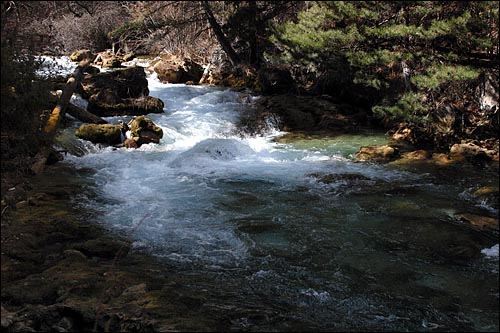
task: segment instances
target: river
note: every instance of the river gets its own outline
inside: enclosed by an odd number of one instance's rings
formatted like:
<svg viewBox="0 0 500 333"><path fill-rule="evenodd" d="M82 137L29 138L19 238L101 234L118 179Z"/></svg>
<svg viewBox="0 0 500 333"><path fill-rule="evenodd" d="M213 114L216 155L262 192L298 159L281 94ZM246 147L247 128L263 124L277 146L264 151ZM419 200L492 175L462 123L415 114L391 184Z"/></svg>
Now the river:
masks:
<svg viewBox="0 0 500 333"><path fill-rule="evenodd" d="M210 318L225 317L231 311L231 329L254 331L499 331L498 239L461 225L452 217L459 212L498 217L498 210L489 203L475 199L471 194L480 187L498 184L498 171L493 173L447 169L424 169L355 162L353 156L362 145L387 143L383 133L367 129L351 135L298 138L282 144L274 139L285 134L276 129L276 120L270 117L267 131L257 136L242 136L236 125L239 118L260 97L216 87L161 83L153 76L149 76L150 95L164 100L166 113L147 115L165 132L160 144L143 145L138 149L104 147L80 141L81 154L67 156L63 162L71 165L97 195L72 198L75 204L95 211L94 221L115 232L127 235L133 239L133 250L154 255L175 274L183 276L187 293L204 296L203 311ZM76 121L63 135L68 135L80 124ZM114 123L127 117L105 118Z"/></svg>

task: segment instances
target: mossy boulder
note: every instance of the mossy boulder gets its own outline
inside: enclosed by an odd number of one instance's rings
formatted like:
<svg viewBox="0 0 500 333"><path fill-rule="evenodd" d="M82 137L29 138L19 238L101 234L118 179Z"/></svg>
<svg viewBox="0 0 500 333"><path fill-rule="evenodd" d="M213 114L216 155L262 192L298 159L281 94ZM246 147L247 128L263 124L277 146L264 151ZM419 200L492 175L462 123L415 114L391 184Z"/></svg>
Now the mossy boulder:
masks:
<svg viewBox="0 0 500 333"><path fill-rule="evenodd" d="M125 143L126 146L130 148L135 148L139 147L143 144L154 143L158 143L163 136L163 132L162 128L158 126L150 119L143 116L139 116L130 121L128 125L130 132L130 137Z"/></svg>
<svg viewBox="0 0 500 333"><path fill-rule="evenodd" d="M119 144L122 142L122 134L120 125L106 124L84 124L77 129L75 133L77 137L86 140L90 141L94 143Z"/></svg>

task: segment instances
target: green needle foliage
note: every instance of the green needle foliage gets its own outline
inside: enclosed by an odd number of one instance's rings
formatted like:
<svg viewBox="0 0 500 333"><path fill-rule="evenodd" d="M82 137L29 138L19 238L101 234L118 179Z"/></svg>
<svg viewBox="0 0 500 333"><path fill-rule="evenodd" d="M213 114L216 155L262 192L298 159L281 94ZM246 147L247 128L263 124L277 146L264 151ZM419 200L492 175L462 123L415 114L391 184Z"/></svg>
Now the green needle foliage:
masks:
<svg viewBox="0 0 500 333"><path fill-rule="evenodd" d="M304 77L313 82L315 91L345 98L357 99L345 92L353 89L358 91L360 101L367 98L375 116L391 124L404 121L424 126L433 120L432 112L441 105L445 97L453 103L452 97L472 94L469 86L485 72L498 70L498 2L490 1L473 2L415 1L333 1L312 3L307 10L300 13L296 21L274 27L273 41L280 51L279 56L270 59L284 64L303 72L295 77Z"/></svg>

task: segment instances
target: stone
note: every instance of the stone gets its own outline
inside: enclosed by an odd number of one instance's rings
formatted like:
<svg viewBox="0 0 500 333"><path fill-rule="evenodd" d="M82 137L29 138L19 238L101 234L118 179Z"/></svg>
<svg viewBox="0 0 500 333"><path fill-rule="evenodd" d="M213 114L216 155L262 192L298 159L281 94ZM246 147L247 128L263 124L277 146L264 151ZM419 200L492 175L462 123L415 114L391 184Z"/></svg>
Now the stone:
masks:
<svg viewBox="0 0 500 333"><path fill-rule="evenodd" d="M163 113L164 105L163 101L158 98L150 96L144 96L137 98L125 98L118 101L111 95L105 96L103 91L98 94L92 96L89 100L88 111L93 113L101 117L116 116L139 116L154 113Z"/></svg>
<svg viewBox="0 0 500 333"><path fill-rule="evenodd" d="M115 239L108 237L100 237L102 238L92 239L80 244L77 244L73 247L87 256L93 256L105 258L113 258L117 256L121 257L127 254L130 249L130 245L126 242Z"/></svg>
<svg viewBox="0 0 500 333"><path fill-rule="evenodd" d="M121 295L124 296L137 295L146 293L146 284L144 283L139 283L141 284L134 285L124 290Z"/></svg>
<svg viewBox="0 0 500 333"><path fill-rule="evenodd" d="M417 150L413 151L403 154L403 157L410 160L426 160L432 157L432 155L429 151L423 150Z"/></svg>
<svg viewBox="0 0 500 333"><path fill-rule="evenodd" d="M122 141L122 134L120 125L107 124L85 124L80 126L75 132L76 136L82 139L90 141L93 143L120 144Z"/></svg>
<svg viewBox="0 0 500 333"><path fill-rule="evenodd" d="M129 138L124 141L124 146L127 148L139 148L139 143L138 145L137 141L132 138Z"/></svg>
<svg viewBox="0 0 500 333"><path fill-rule="evenodd" d="M63 252L63 256L67 259L80 261L83 260L87 260L87 257L81 252L77 250L73 249L68 249Z"/></svg>
<svg viewBox="0 0 500 333"><path fill-rule="evenodd" d="M326 184L329 184L340 181L366 181L371 179L361 174L324 174L312 173L307 175L307 176L315 178L319 181Z"/></svg>
<svg viewBox="0 0 500 333"><path fill-rule="evenodd" d="M96 57L96 55L91 52L91 51L87 49L82 49L84 50L78 50L73 52L70 56L70 60L77 62L81 61L85 59L88 59L93 62Z"/></svg>
<svg viewBox="0 0 500 333"><path fill-rule="evenodd" d="M398 149L387 145L380 146L374 145L372 146L362 146L355 156L355 159L360 160L389 161L393 159L399 155Z"/></svg>
<svg viewBox="0 0 500 333"><path fill-rule="evenodd" d="M112 68L120 68L123 61L122 57L119 56L114 54L113 53L108 51L104 51L97 54L95 58L94 62L96 65L100 65L101 67Z"/></svg>
<svg viewBox="0 0 500 333"><path fill-rule="evenodd" d="M492 230L499 231L499 222L498 218L494 218L490 217L471 214L459 214L455 216L457 220L465 222L469 224L473 228L479 230Z"/></svg>
<svg viewBox="0 0 500 333"><path fill-rule="evenodd" d="M493 155L495 154L495 151L485 149L471 142L465 142L458 144L454 144L450 149L450 157L454 159L461 160L469 159L478 160L491 160Z"/></svg>
<svg viewBox="0 0 500 333"><path fill-rule="evenodd" d="M130 129L130 139L126 140L125 146L132 148L136 148L141 146L142 144L155 143L159 143L161 138L163 137L163 132L162 128L158 126L150 119L143 116L139 116L130 121L128 125ZM135 141L135 144L130 141L131 140ZM137 147L134 146L137 145Z"/></svg>
<svg viewBox="0 0 500 333"><path fill-rule="evenodd" d="M154 65L153 64L153 69L157 74L160 81L164 83L185 83L190 81L193 82L200 82L203 72L202 66L187 58L181 58L174 56L165 56Z"/></svg>
<svg viewBox="0 0 500 333"><path fill-rule="evenodd" d="M135 98L149 95L148 82L146 78L146 74L143 67L131 67L112 71L111 71L85 75L82 81L83 93L83 97L87 99L103 90L107 90L114 95L114 98L118 101L125 98Z"/></svg>

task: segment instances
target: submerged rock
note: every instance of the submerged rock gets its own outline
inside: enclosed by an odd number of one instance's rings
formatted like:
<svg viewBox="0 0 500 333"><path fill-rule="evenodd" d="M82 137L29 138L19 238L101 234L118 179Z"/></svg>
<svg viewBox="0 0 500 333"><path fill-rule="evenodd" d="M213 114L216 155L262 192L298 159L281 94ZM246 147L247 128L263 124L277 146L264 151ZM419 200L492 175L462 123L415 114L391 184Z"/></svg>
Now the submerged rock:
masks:
<svg viewBox="0 0 500 333"><path fill-rule="evenodd" d="M339 181L366 181L371 179L361 174L354 174L356 173L348 174L324 174L312 173L307 175L307 176L315 178L319 181L326 184L330 184Z"/></svg>

